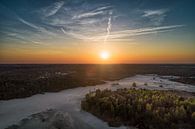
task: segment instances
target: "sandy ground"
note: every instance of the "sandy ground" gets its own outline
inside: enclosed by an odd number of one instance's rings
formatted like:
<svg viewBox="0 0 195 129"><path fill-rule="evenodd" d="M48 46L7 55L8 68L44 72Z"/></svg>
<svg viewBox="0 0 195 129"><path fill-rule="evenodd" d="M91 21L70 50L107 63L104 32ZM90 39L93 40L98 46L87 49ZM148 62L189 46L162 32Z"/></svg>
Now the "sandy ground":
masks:
<svg viewBox="0 0 195 129"><path fill-rule="evenodd" d="M94 116L80 109L80 101L84 98L85 94L96 89L108 89L115 90L119 88L128 88L132 87L132 83L134 82L137 84L137 88L141 88L163 90L173 90L190 92L195 93L195 86L171 81L167 80L173 76L160 76L150 74L152 75L136 75L136 76L123 79L116 81L108 82L105 84L93 86L70 89L55 93L48 93L35 95L31 97L20 99L16 99L5 101L0 101L0 129L3 129L13 124L19 124L21 129L54 129L60 128L63 129L76 129L80 128L85 129L114 129L114 127L109 127L106 123ZM126 129L126 127L120 127L116 129ZM147 83L147 85L143 84Z"/></svg>

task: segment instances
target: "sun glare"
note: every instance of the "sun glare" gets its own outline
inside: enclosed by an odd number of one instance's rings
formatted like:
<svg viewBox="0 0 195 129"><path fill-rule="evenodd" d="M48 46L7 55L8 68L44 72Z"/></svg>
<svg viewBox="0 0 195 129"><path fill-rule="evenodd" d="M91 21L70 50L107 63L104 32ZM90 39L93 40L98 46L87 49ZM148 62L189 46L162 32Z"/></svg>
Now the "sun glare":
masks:
<svg viewBox="0 0 195 129"><path fill-rule="evenodd" d="M101 54L100 55L101 59L105 60L109 58L110 57L110 53L107 51L103 51L99 53Z"/></svg>

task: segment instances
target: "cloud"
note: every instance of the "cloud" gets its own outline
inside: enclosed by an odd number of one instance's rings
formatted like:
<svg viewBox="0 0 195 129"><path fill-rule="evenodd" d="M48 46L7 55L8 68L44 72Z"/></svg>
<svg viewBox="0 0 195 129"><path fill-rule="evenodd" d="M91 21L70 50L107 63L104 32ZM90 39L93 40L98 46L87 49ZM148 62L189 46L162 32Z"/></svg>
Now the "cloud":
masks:
<svg viewBox="0 0 195 129"><path fill-rule="evenodd" d="M73 16L73 19L78 19L85 18L92 17L102 14L104 14L104 11L100 11L96 12L90 12L84 13L77 15Z"/></svg>
<svg viewBox="0 0 195 129"><path fill-rule="evenodd" d="M18 16L18 20L25 24L26 25L35 29L39 30L39 27L29 22L28 22L25 20L19 17Z"/></svg>
<svg viewBox="0 0 195 129"><path fill-rule="evenodd" d="M126 41L126 42L131 40L131 38L130 37L146 35L151 34L157 33L161 33L165 32L172 31L177 28L186 26L184 25L172 25L168 26L152 27L151 27L135 29L129 29L118 31L112 31L112 34L110 34L109 26L107 29L109 30L106 35L107 37L109 32L109 40L107 38L106 40L110 41ZM61 27L62 32L66 35L68 35L74 38L86 41L102 42L105 41L105 34L98 35L97 34L91 35L84 35L81 31L80 33L73 31L66 31L62 28ZM107 23L111 25L111 20ZM110 27L111 29L111 26Z"/></svg>
<svg viewBox="0 0 195 129"><path fill-rule="evenodd" d="M102 43L109 42L131 42L134 36L139 36L157 33L161 33L165 32L172 31L177 28L185 26L183 25L176 25L162 26L161 24L166 16L169 9L149 10L139 10L138 13L140 17L137 18L137 14L135 19L138 24L134 25L131 21L131 19L134 20L130 15L134 16L136 12L132 12L132 14L125 15L119 18L113 18L117 16L122 15L116 7L109 4L103 5L97 4L93 5L86 2L74 4L72 1L66 1L67 3L66 5L64 1L55 2L51 5L29 14L36 14L31 18L30 16L26 17L19 16L15 17L20 22L19 26L22 23L26 25L22 27L12 27L12 29L17 29L14 33L10 33L10 36L19 38L28 42L36 44L42 44L42 42L50 42L50 39L53 39L57 41L66 41L66 39L80 40L94 42ZM130 29L133 27L139 29ZM25 27L27 26L30 27L31 29ZM37 22L31 22L35 20ZM138 28L142 26L144 28ZM149 24L146 23L149 21ZM13 34L15 33L19 35Z"/></svg>
<svg viewBox="0 0 195 129"><path fill-rule="evenodd" d="M109 9L109 10L113 8L113 6L101 6L103 7L99 7L93 11L107 10Z"/></svg>
<svg viewBox="0 0 195 129"><path fill-rule="evenodd" d="M148 34L158 33L170 31L179 27L184 27L184 25L172 25L170 26L166 26L156 27L152 27L144 28L136 29L132 30L130 29L119 31L113 31L112 34L109 35L109 39L114 39L127 38L135 36L147 35ZM90 39L94 41L99 41L103 40L104 36L105 35L98 35L100 36L95 36L92 38Z"/></svg>
<svg viewBox="0 0 195 129"><path fill-rule="evenodd" d="M3 32L9 37L10 41L11 39L15 39L20 41L20 43L29 44L27 43L32 43L34 45L45 45L40 42L32 40L24 35L22 35L17 33L7 32Z"/></svg>
<svg viewBox="0 0 195 129"><path fill-rule="evenodd" d="M161 24L164 20L166 16L166 13L170 10L166 9L161 9L157 10L145 10L143 13L142 17L147 18L151 21L150 22L157 26Z"/></svg>
<svg viewBox="0 0 195 129"><path fill-rule="evenodd" d="M68 30L66 25L65 24L66 31L62 28L61 30L64 34L72 37L76 39L87 41L104 42L104 43L108 41L129 41L130 37L137 36L152 34L157 33L161 33L171 31L179 27L183 27L185 25L180 25L160 26L160 25L164 19L168 10L169 9L149 10L145 10L143 15L142 13L142 17L147 18L151 21L149 22L154 24L148 26L152 26L150 27L141 28L132 30L133 29L128 29L128 27L126 27L126 29L119 31L112 31L112 34L110 33L112 25L112 20L111 16L108 18L108 15L112 15L113 6L102 6L97 8L90 11L86 11L83 13L75 13L78 15L73 15L72 21L76 20L76 25L71 26L70 30ZM101 15L102 15L101 18L104 17L104 21L108 20L106 30L106 31L99 29L103 27L103 22L102 20L97 29L98 31L95 33L93 33L92 28L97 27L95 26L90 26L100 21L99 17L96 16ZM153 25L159 26L157 27L153 27Z"/></svg>
<svg viewBox="0 0 195 129"><path fill-rule="evenodd" d="M18 20L22 22L24 24L36 30L37 31L38 31L51 36L57 36L57 34L47 30L47 29L41 26L38 26L21 18L19 17L18 16Z"/></svg>
<svg viewBox="0 0 195 129"><path fill-rule="evenodd" d="M146 17L157 15L163 15L164 14L169 10L165 9L161 9L157 10L147 10L143 12L145 13L141 16Z"/></svg>
<svg viewBox="0 0 195 129"><path fill-rule="evenodd" d="M67 13L62 10L61 10L60 14L53 17L49 17L48 19L52 19L56 22L54 23L48 22L46 18L40 18L41 21L34 23L30 21L33 19L24 19L16 14L16 19L25 25L36 30L36 33L30 29L26 28L27 33L23 31L23 28L15 28L17 29L16 33L19 34L13 37L12 35L12 38L17 38L21 40L22 41L30 42L36 44L40 44L40 43L33 39L36 39L41 41L43 40L47 40L50 38L54 37L58 39L64 39L72 37L75 39L85 40L89 40L91 39L91 35L87 35L86 33L93 33L98 31L103 28L92 30L91 29L93 25L105 19L101 18L87 18L93 15L104 13L104 11L111 7L99 7L101 8L96 8L94 14L92 13L94 12L89 11L81 15L82 19L77 20L79 19L74 20L70 18L67 18L66 14L64 17L64 13ZM52 16L50 15L58 12L61 7L57 5L61 5L64 6L62 4L54 4L53 6L55 5L55 10L51 11L54 13L46 12L49 7L46 10L44 7L45 15L48 14L47 16ZM73 16L79 12L81 10L72 11L72 9L69 13L69 16ZM63 28L61 30L66 36L59 34L59 27ZM43 12L37 11L41 14ZM59 17L64 19L58 19ZM65 23L61 21L66 21ZM38 15L36 16L40 16L42 15ZM14 28L10 29L13 30ZM23 38L19 37L22 36Z"/></svg>
<svg viewBox="0 0 195 129"><path fill-rule="evenodd" d="M91 11L89 11L82 13L79 14L72 17L74 18L71 19L79 19L93 17L98 15L107 14L105 13L109 10L111 10L112 6L102 6L100 7L99 7Z"/></svg>
<svg viewBox="0 0 195 129"><path fill-rule="evenodd" d="M45 45L45 44L39 41L34 41L32 40L30 41L36 45Z"/></svg>
<svg viewBox="0 0 195 129"><path fill-rule="evenodd" d="M83 8L85 9L81 9L78 6L77 8L73 8L73 10L69 11L69 12L68 16L66 15L60 16L62 15L54 16L57 18L50 24L60 27L61 31L67 36L69 36L75 39L78 39L88 41L86 40L91 41L91 39L94 35L104 32L102 31L107 30L107 34L109 35L111 28L111 17L108 18L108 15L111 15L111 12L112 6L107 6L93 7L89 7L94 9L86 9L84 8L85 6L80 7ZM107 24L108 24L106 29L105 28L105 24L103 24L107 22ZM71 19L69 18L68 17L71 17ZM102 15L101 16L101 17L98 16ZM81 10L82 10L82 14L81 11ZM92 29L95 28L97 29ZM98 25L98 29L97 27Z"/></svg>
<svg viewBox="0 0 195 129"><path fill-rule="evenodd" d="M83 19L79 21L78 20L78 24L85 25L87 26L95 24L104 20L105 19L101 19L91 18L89 19Z"/></svg>
<svg viewBox="0 0 195 129"><path fill-rule="evenodd" d="M76 39L85 40L86 41L87 40L91 40L91 38L87 36L84 36L84 35L72 32L68 31L70 32L64 30L64 28L61 28L61 30L64 34L72 37Z"/></svg>
<svg viewBox="0 0 195 129"><path fill-rule="evenodd" d="M136 39L130 38L132 39L126 38L118 38L116 39L109 39L109 42L112 42L121 43L121 42L133 44L137 44L135 40Z"/></svg>
<svg viewBox="0 0 195 129"><path fill-rule="evenodd" d="M56 2L51 5L47 7L42 9L43 14L45 17L49 17L54 15L63 7L64 3L64 1L58 1L60 2Z"/></svg>
<svg viewBox="0 0 195 129"><path fill-rule="evenodd" d="M98 5L93 5L86 3L80 4L80 6L74 6L74 4L67 3L71 5L72 6L66 6L65 4L61 10L60 9L58 15L56 15L52 17L46 18L42 18L43 23L56 28L61 28L63 27L66 31L69 30L71 31L69 32L77 31L76 33L80 33L79 31L81 31L85 33L91 33L100 31L98 30L103 30L105 26L105 24L101 24L107 22L107 19L108 15L112 8L112 6L102 6L102 5L98 7ZM96 28L97 29L92 29L92 28ZM95 27L100 26L97 28Z"/></svg>
<svg viewBox="0 0 195 129"><path fill-rule="evenodd" d="M107 25L108 23L107 29L107 33L104 40L104 42L105 44L110 34L111 29L112 25L111 20L111 16L108 18L108 22ZM110 12L110 16L111 14L112 16L112 12Z"/></svg>

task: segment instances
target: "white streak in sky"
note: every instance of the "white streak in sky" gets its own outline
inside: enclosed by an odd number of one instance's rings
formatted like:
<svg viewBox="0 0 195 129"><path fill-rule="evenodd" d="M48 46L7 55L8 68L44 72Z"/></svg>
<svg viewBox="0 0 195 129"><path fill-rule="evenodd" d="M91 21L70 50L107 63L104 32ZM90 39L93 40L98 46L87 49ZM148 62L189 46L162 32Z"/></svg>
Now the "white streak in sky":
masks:
<svg viewBox="0 0 195 129"><path fill-rule="evenodd" d="M26 21L23 19L19 17L18 16L18 20L25 24L26 25L27 25L35 29L39 29L39 27L31 23Z"/></svg>
<svg viewBox="0 0 195 129"><path fill-rule="evenodd" d="M111 10L112 6L103 6L101 7L94 9L96 10L89 11L76 15L75 14L72 18L73 20L76 19L81 19L85 18L94 17L98 15L100 15L107 14L105 13L109 10Z"/></svg>
<svg viewBox="0 0 195 129"><path fill-rule="evenodd" d="M166 16L166 13L170 10L166 9L161 9L157 10L147 10L143 12L144 14L143 13L142 17L150 19L150 22L157 26L161 25L161 24L164 20Z"/></svg>
<svg viewBox="0 0 195 129"><path fill-rule="evenodd" d="M23 19L20 17L18 17L18 20L24 24L34 29L39 32L43 32L41 33L46 34L51 36L55 36L56 38L57 34L52 32L52 31L47 30L45 27L39 26L36 25Z"/></svg>
<svg viewBox="0 0 195 129"><path fill-rule="evenodd" d="M109 39L113 39L128 38L134 36L138 36L150 34L157 33L166 32L171 30L171 31L176 28L180 27L184 27L186 25L172 25L170 26L166 26L154 27L144 28L136 29L132 30L130 29L119 31L112 32L112 34L109 34ZM96 36L91 39L94 41L99 41L101 40L106 36L102 35L98 35L100 36Z"/></svg>
<svg viewBox="0 0 195 129"><path fill-rule="evenodd" d="M79 19L84 18L93 17L104 13L104 11L100 11L96 12L89 12L78 15L73 16L73 19Z"/></svg>
<svg viewBox="0 0 195 129"><path fill-rule="evenodd" d="M104 42L105 44L110 34L111 28L112 26L111 19L112 21L111 17L111 16L108 18L107 34L105 37ZM111 14L112 16L112 12L110 12L110 16Z"/></svg>
<svg viewBox="0 0 195 129"><path fill-rule="evenodd" d="M65 31L64 28L61 28L61 30L64 34L72 37L76 39L85 40L91 40L90 37L88 37L78 33L70 32Z"/></svg>
<svg viewBox="0 0 195 129"><path fill-rule="evenodd" d="M177 28L186 26L184 25L174 25L168 26L152 27L136 29L132 30L130 29L119 31L115 31L110 34L111 26L111 21L112 20L108 21L107 34L105 38L105 35L99 35L87 36L81 33L76 33L73 31L65 31L62 27L61 30L65 35L68 35L74 38L86 41L91 41L98 42L103 40L105 41L104 44L107 40L109 35L109 41L114 41L112 40L119 41L124 41L128 39L129 41L129 37L145 35L159 33L167 32L172 31Z"/></svg>
<svg viewBox="0 0 195 129"><path fill-rule="evenodd" d="M157 15L163 15L169 10L165 9L160 9L158 10L147 10L143 12L145 13L141 16L146 17Z"/></svg>
<svg viewBox="0 0 195 129"><path fill-rule="evenodd" d="M113 7L114 6L101 6L103 7L99 7L94 11L100 11L109 9Z"/></svg>
<svg viewBox="0 0 195 129"><path fill-rule="evenodd" d="M44 11L46 17L48 17L56 14L61 8L64 4L64 1L59 1L61 2L57 2L50 6L45 9L45 13Z"/></svg>

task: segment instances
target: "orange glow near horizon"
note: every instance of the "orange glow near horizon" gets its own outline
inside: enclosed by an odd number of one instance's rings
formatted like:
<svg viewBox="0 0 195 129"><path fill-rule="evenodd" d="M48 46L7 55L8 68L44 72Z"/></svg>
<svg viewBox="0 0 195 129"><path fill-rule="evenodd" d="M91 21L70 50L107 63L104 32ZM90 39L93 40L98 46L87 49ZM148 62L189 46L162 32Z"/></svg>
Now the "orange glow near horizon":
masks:
<svg viewBox="0 0 195 129"><path fill-rule="evenodd" d="M48 46L44 48L31 48L27 46L25 48L21 48L21 46L19 46L4 48L0 51L0 63L5 63L18 64L22 63L29 64L39 64L43 63L56 64L60 63L65 64L124 64L122 63L129 64L143 64L150 63L154 64L163 63L195 63L195 58L194 45L188 47L178 44L177 46L161 45L157 45L153 43L145 45L139 44L132 45L126 44L109 43L103 47L100 45L90 43L83 46L72 47L68 47L60 46L62 47L55 46L57 47L53 47Z"/></svg>

